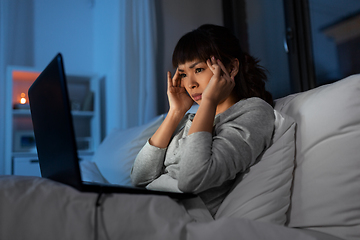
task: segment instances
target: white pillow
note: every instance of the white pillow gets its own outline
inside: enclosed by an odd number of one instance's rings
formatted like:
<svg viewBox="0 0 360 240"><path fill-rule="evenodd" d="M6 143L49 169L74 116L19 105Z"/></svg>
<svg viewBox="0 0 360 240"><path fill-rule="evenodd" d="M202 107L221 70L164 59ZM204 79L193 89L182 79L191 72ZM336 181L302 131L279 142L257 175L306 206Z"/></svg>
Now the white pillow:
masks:
<svg viewBox="0 0 360 240"><path fill-rule="evenodd" d="M224 200L215 216L216 219L223 217L244 218L284 225L286 221L286 213L289 208L293 175L295 148L295 128L296 124L291 117L287 116L274 110L275 118L275 128L271 146L263 154L259 162L250 168L250 171L243 176L239 176L236 181L235 187Z"/></svg>
<svg viewBox="0 0 360 240"><path fill-rule="evenodd" d="M294 181L289 223L289 227L307 228L320 231L346 239L360 239L360 75L354 75L340 81L305 92L286 97L276 101L275 109L285 113L293 117L297 123L296 144L296 168L294 174Z"/></svg>
<svg viewBox="0 0 360 240"><path fill-rule="evenodd" d="M80 165L81 175L82 181L93 182L104 183L108 183L99 170L95 162L85 160L81 160L83 161L80 161Z"/></svg>
<svg viewBox="0 0 360 240"><path fill-rule="evenodd" d="M131 186L130 172L134 161L138 153L145 144L147 140L151 137L158 128L164 119L164 115L160 115L148 123L144 125L124 130L114 129L112 131L104 140L100 145L94 155L92 161L95 162L101 173L108 182L123 185Z"/></svg>

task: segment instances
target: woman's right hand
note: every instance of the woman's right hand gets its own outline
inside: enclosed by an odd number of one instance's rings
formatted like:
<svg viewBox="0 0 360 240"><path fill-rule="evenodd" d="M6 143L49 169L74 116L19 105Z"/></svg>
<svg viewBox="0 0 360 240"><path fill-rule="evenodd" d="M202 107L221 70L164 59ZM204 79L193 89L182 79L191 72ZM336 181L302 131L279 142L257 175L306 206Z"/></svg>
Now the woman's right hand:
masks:
<svg viewBox="0 0 360 240"><path fill-rule="evenodd" d="M184 114L190 109L193 104L193 100L188 94L181 82L181 77L178 71L177 69L176 72L173 78L172 79L171 74L169 71L167 75L168 81L167 93L170 106L170 111L179 112L183 114Z"/></svg>
<svg viewBox="0 0 360 240"><path fill-rule="evenodd" d="M160 126L154 134L149 140L150 145L160 148L166 148L171 140L172 135L176 129L181 120L193 104L193 100L190 98L185 89L181 84L181 77L178 71L177 71L172 79L170 71L167 76L168 80L168 84L167 93L170 106L170 109L164 120Z"/></svg>

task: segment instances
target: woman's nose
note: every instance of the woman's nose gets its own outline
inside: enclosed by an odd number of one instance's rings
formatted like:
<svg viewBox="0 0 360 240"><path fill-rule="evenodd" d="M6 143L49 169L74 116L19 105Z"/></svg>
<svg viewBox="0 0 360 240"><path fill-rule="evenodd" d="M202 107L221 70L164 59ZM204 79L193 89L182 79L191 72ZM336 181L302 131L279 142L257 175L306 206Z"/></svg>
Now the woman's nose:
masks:
<svg viewBox="0 0 360 240"><path fill-rule="evenodd" d="M194 80L194 77L189 77L189 81L188 85L190 89L194 89L194 88L198 87L198 84L195 78Z"/></svg>

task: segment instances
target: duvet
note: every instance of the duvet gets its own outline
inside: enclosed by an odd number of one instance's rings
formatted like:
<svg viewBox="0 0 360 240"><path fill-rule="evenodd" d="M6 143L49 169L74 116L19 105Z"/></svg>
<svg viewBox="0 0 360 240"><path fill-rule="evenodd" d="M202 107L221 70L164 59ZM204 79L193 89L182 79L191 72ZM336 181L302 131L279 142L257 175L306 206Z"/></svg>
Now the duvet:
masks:
<svg viewBox="0 0 360 240"><path fill-rule="evenodd" d="M14 239L109 239L200 239L265 239L276 240L289 239L296 240L319 239L306 232L269 223L237 218L220 218L216 220L202 219L189 212L178 202L166 196L115 194L104 195L100 198L95 193L82 193L70 187L47 179L36 177L6 176L0 176L0 240Z"/></svg>

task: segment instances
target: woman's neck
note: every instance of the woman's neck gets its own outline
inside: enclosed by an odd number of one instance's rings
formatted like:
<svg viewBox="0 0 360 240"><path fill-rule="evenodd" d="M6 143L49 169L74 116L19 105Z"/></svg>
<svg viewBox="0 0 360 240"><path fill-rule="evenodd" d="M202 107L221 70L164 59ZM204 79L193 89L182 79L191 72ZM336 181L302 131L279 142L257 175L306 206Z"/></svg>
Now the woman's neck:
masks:
<svg viewBox="0 0 360 240"><path fill-rule="evenodd" d="M237 94L232 93L229 97L219 104L217 105L216 114L217 115L225 111L236 103L240 100L237 96Z"/></svg>

